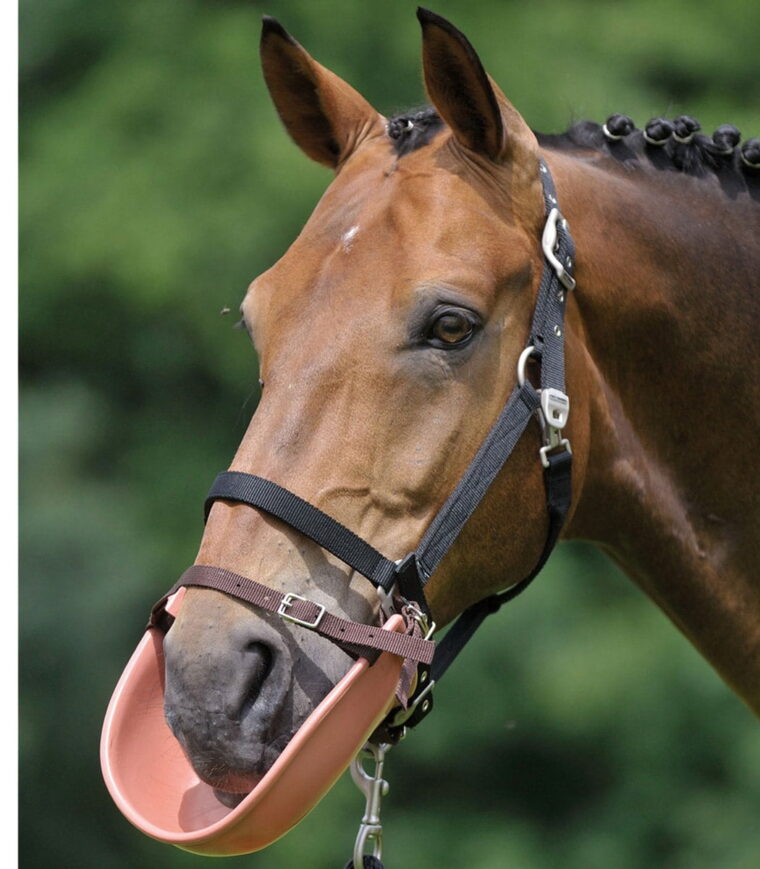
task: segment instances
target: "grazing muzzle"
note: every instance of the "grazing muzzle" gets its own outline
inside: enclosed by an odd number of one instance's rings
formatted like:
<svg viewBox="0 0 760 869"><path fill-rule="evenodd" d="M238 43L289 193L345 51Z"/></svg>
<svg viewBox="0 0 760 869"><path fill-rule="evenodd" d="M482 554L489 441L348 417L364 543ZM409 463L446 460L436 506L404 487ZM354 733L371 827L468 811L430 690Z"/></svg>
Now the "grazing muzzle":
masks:
<svg viewBox="0 0 760 869"><path fill-rule="evenodd" d="M202 781L164 718L164 633L158 626L150 626L134 653L116 687L107 712L101 738L101 763L106 784L116 804L129 821L149 836L194 852L215 857L248 853L268 846L302 819L332 786L394 704L403 664L402 656L381 652L371 667L367 658L360 658L314 710L256 786L234 808L221 802L213 786ZM404 617L395 615L378 632L403 635ZM171 619L179 611L184 593L181 588L165 605L164 613Z"/></svg>

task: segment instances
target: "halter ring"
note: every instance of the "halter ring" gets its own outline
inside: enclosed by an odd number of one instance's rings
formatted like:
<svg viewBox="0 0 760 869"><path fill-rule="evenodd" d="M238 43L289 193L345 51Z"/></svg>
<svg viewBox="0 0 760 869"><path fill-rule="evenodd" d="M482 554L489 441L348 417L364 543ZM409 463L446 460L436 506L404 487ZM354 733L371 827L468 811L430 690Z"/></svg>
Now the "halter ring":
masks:
<svg viewBox="0 0 760 869"><path fill-rule="evenodd" d="M529 345L521 352L517 365L517 373L518 383L521 388L524 385L526 377L526 368L527 360L534 354L536 349L534 345Z"/></svg>

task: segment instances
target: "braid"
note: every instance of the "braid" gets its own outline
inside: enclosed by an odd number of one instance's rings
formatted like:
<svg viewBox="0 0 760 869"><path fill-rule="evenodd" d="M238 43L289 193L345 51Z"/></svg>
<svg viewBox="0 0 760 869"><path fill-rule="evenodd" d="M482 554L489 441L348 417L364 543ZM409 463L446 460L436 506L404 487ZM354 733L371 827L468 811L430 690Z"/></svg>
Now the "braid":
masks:
<svg viewBox="0 0 760 869"><path fill-rule="evenodd" d="M602 127L602 131L606 139L611 142L615 142L622 139L627 135L635 130L635 125L632 119L626 115L618 114L614 114L609 116L606 122Z"/></svg>
<svg viewBox="0 0 760 869"><path fill-rule="evenodd" d="M663 147L670 140L674 127L670 121L664 118L653 118L646 124L643 136L647 144L656 147Z"/></svg>
<svg viewBox="0 0 760 869"><path fill-rule="evenodd" d="M721 156L727 156L732 155L741 138L740 132L734 125L722 125L714 131L712 138L715 149L717 149L713 152Z"/></svg>
<svg viewBox="0 0 760 869"><path fill-rule="evenodd" d="M700 123L695 119L689 116L683 115L674 119L672 136L675 141L681 144L687 144L691 143L695 135L701 128Z"/></svg>
<svg viewBox="0 0 760 869"><path fill-rule="evenodd" d="M760 139L749 139L737 150L742 135L734 125L722 125L709 137L701 132L701 123L691 116L682 115L671 120L661 117L651 118L643 130L637 130L633 119L626 115L614 113L601 125L588 121L578 122L563 135L540 135L540 142L560 148L563 143L580 148L592 148L612 156L621 163L636 162L644 153L655 167L665 170L677 171L696 176L703 176L709 171L721 172L734 166L733 154L737 154L737 164L753 175L760 167Z"/></svg>
<svg viewBox="0 0 760 869"><path fill-rule="evenodd" d="M602 124L578 120L563 134L548 134L536 133L539 143L543 147L574 151L594 151L607 156L631 170L646 162L657 170L682 172L697 177L702 177L712 172L719 177L720 185L732 197L750 188L754 192L760 181L760 138L749 139L740 145L741 133L735 126L728 124L721 125L709 136L701 132L700 122L689 115L681 115L671 120L663 117L652 117L641 130L636 128L634 120L625 114L614 113Z"/></svg>
<svg viewBox="0 0 760 869"><path fill-rule="evenodd" d="M650 160L662 168L673 168L679 171L698 176L704 175L707 169L717 170L726 164L722 158L731 156L740 139L740 134L737 128L731 125L723 125L716 130L711 138L700 133L701 125L694 117L682 115L672 121L662 118L654 118L647 123L643 136L646 143L650 147L649 152Z"/></svg>
<svg viewBox="0 0 760 869"><path fill-rule="evenodd" d="M741 147L740 152L741 162L745 168L756 171L760 169L760 138L752 138L745 141Z"/></svg>
<svg viewBox="0 0 760 869"><path fill-rule="evenodd" d="M706 167L713 168L717 165L709 146L713 143L706 136L699 134L702 125L694 118L686 115L682 115L674 119L672 136L674 143L672 154L672 160L675 168L688 174L703 175Z"/></svg>

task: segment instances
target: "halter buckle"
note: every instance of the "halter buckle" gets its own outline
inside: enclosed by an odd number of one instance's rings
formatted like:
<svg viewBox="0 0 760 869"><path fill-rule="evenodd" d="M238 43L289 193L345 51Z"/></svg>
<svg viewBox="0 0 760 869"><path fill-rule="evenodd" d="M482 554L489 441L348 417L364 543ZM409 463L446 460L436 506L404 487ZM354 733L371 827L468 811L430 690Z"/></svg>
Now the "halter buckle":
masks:
<svg viewBox="0 0 760 869"><path fill-rule="evenodd" d="M542 237L542 248L545 256L560 281L569 292L575 289L576 281L566 269L565 265L557 258L556 254L558 243L558 222L563 230L567 230L567 223L558 208L554 207L550 211L546 221Z"/></svg>
<svg viewBox="0 0 760 869"><path fill-rule="evenodd" d="M293 593L287 593L283 598L278 608L277 613L283 620L296 624L309 629L316 629L319 625L326 612L326 607L300 595ZM289 614L288 609L298 600L306 602L317 608L317 615L311 620L302 619Z"/></svg>
<svg viewBox="0 0 760 869"><path fill-rule="evenodd" d="M546 470L551 466L548 458L548 453L557 447L562 447L568 454L572 455L572 451L570 441L566 438L561 438L555 443L545 445L539 449L539 452L542 465Z"/></svg>
<svg viewBox="0 0 760 869"><path fill-rule="evenodd" d="M377 586L376 590L380 603L380 608L386 619L390 618L396 611L394 600L394 598L397 593L397 584L394 583L390 590L386 591L382 586Z"/></svg>
<svg viewBox="0 0 760 869"><path fill-rule="evenodd" d="M542 415L547 427L559 430L563 429L566 425L569 414L570 401L568 396L563 392L554 388L545 388L540 391L540 403Z"/></svg>
<svg viewBox="0 0 760 869"><path fill-rule="evenodd" d="M562 437L562 431L568 420L570 405L569 397L560 390L548 387L540 390L540 410L539 417L543 433L544 444L539 451L541 463L545 469L549 467L548 453L556 448L561 447L572 455L572 450L568 439Z"/></svg>
<svg viewBox="0 0 760 869"><path fill-rule="evenodd" d="M432 621L425 612L413 602L408 602L405 607L406 610L414 621L418 624L425 640L429 640L434 633L437 626L435 621Z"/></svg>

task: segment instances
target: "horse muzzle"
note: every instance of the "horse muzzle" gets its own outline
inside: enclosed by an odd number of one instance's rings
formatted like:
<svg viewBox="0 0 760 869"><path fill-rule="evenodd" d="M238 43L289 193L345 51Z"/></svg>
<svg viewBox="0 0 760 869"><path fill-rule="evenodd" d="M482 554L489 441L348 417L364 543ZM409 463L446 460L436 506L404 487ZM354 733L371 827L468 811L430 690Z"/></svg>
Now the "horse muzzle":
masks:
<svg viewBox="0 0 760 869"><path fill-rule="evenodd" d="M169 727L182 746L186 755L202 780L221 791L239 795L249 793L267 771L305 717L294 721L292 690L293 661L291 652L274 626L261 619L240 619L237 623L226 620L220 625L215 618L194 616L189 600L185 599L182 616L165 635L163 651L165 661L164 712ZM327 694L330 685L319 696Z"/></svg>

